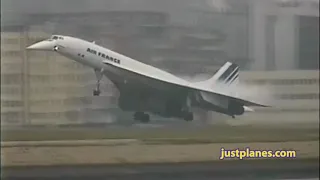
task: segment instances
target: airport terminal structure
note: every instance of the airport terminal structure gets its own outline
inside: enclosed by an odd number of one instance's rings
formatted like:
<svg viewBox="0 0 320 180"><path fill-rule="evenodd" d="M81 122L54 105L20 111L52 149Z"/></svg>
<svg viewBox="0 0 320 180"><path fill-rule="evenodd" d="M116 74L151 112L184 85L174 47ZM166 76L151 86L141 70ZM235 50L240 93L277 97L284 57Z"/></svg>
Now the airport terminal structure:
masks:
<svg viewBox="0 0 320 180"><path fill-rule="evenodd" d="M54 12L23 12L25 19L18 22L13 19L4 20L1 31L1 125L71 124L114 121L117 115L112 111L116 109L117 97L117 91L106 78L103 80L102 97L94 99L91 92L94 87L95 81L94 72L90 69L51 52L27 52L24 48L35 42L48 37L53 33L79 36L88 40L95 40L100 44L142 61L182 76L194 76L200 74L212 75L218 67L228 60L240 65L240 79L249 84L259 85L274 88L277 107L263 109L259 109L254 113L239 118L244 120L279 121L293 120L302 121L318 121L319 105L319 1L311 0L282 1L246 0L225 0L230 6L230 12L218 12L200 3L191 7L192 17L179 22L179 17L183 16L184 9L189 7L183 7L179 13L168 10L164 12L156 12L151 8L146 8L119 9L117 5L113 4L115 8L103 11L103 6L111 6L103 1L96 7L92 6L89 10L76 9L72 12ZM206 115L207 122L221 117L212 114Z"/></svg>

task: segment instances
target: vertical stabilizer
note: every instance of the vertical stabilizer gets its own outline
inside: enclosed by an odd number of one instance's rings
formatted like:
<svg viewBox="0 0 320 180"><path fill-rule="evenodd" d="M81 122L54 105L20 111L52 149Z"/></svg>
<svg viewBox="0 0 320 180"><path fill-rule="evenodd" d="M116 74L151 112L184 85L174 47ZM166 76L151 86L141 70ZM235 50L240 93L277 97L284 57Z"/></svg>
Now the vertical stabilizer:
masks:
<svg viewBox="0 0 320 180"><path fill-rule="evenodd" d="M239 66L235 64L228 62L224 64L212 78L218 82L221 83L228 85L235 83L237 83L239 79Z"/></svg>
<svg viewBox="0 0 320 180"><path fill-rule="evenodd" d="M200 83L207 86L212 87L217 84L222 85L229 85L238 83L239 79L239 66L230 62L226 62L211 78L205 81L199 82Z"/></svg>

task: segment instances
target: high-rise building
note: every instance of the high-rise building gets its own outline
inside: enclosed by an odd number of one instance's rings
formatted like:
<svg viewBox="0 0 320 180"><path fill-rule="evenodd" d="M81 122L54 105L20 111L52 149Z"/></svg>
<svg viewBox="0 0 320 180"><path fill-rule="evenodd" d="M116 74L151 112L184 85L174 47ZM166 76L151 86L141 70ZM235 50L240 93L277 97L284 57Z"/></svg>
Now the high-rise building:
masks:
<svg viewBox="0 0 320 180"><path fill-rule="evenodd" d="M24 54L21 50L21 38L22 34L18 32L11 33L1 33L1 119L2 123L21 123L24 118L24 93L23 89L24 85L23 74L23 66L24 62L22 58Z"/></svg>
<svg viewBox="0 0 320 180"><path fill-rule="evenodd" d="M53 52L27 51L26 47L34 42L50 37L50 35L40 32L32 32L19 29L15 32L2 31L1 36L1 120L3 124L49 124L72 123L79 123L86 122L89 117L87 114L92 110L97 109L106 109L115 103L113 95L114 90L109 82L103 86L104 92L100 98L103 102L92 105L92 101L96 101L92 96L92 90L95 84L95 78L93 70Z"/></svg>
<svg viewBox="0 0 320 180"><path fill-rule="evenodd" d="M249 31L251 35L250 46L250 55L253 60L252 69L257 70L283 70L302 69L306 70L315 69L319 69L319 0L276 0L272 1L264 0L251 0L249 6L250 4L250 26Z"/></svg>

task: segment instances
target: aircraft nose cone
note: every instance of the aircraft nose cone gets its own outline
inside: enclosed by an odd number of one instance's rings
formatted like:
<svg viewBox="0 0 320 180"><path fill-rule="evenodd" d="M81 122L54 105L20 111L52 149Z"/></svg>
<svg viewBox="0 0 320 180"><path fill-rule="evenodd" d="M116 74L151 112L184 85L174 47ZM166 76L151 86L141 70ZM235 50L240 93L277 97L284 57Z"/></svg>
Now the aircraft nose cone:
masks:
<svg viewBox="0 0 320 180"><path fill-rule="evenodd" d="M54 46L54 43L49 41L42 41L31 45L26 48L26 49L31 50L52 50Z"/></svg>
<svg viewBox="0 0 320 180"><path fill-rule="evenodd" d="M29 46L25 49L31 50L34 49L36 49L36 44L34 44Z"/></svg>

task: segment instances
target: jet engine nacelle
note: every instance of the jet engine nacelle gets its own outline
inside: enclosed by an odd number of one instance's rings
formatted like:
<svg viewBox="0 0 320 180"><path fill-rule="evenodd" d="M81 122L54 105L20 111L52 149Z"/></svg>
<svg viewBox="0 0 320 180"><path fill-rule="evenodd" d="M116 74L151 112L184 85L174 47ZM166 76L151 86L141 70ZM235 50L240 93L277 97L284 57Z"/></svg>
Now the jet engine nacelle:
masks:
<svg viewBox="0 0 320 180"><path fill-rule="evenodd" d="M138 96L135 94L129 94L122 93L119 98L118 103L119 107L123 110L126 111L164 111L165 106L165 102L162 100L158 98L142 98Z"/></svg>
<svg viewBox="0 0 320 180"><path fill-rule="evenodd" d="M173 99L170 99L159 96L153 96L146 98L141 98L132 94L126 94L124 93L120 95L119 99L118 104L121 109L125 111L135 111L150 112L165 117L173 117L180 116L182 113L182 104L177 101Z"/></svg>
<svg viewBox="0 0 320 180"><path fill-rule="evenodd" d="M244 107L242 107L244 106L240 104L235 102L230 102L228 107L228 111L233 115L242 115L245 111Z"/></svg>

